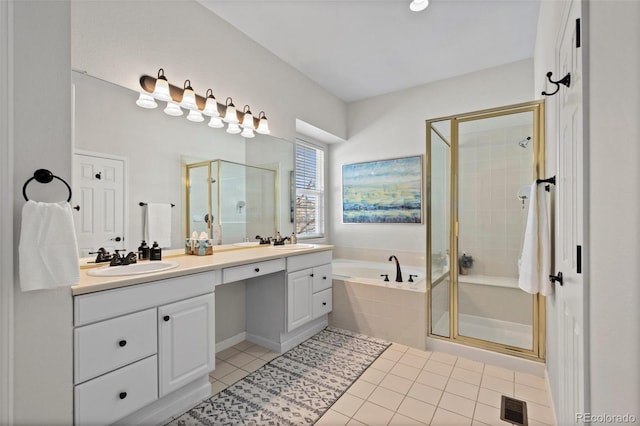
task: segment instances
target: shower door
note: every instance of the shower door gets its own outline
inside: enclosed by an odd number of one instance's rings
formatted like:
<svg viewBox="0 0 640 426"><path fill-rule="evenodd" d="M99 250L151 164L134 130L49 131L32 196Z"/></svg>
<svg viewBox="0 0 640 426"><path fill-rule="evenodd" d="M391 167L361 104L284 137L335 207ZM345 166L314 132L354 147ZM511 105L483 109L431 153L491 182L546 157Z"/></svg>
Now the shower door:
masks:
<svg viewBox="0 0 640 426"><path fill-rule="evenodd" d="M430 294L431 336L535 359L544 358L544 315L543 296L528 294L518 287L518 270L530 198L530 185L543 169L544 145L541 120L543 104L539 102L518 105L427 121L427 141L431 170L428 186L429 210L428 267L432 275ZM449 239L441 238L444 232Z"/></svg>

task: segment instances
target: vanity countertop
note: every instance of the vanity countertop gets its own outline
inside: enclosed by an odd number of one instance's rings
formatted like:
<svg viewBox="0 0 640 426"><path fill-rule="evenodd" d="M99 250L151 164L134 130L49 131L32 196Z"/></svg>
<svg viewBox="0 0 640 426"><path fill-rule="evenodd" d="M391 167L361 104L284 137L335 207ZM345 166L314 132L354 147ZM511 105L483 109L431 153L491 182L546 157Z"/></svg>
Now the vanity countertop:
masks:
<svg viewBox="0 0 640 426"><path fill-rule="evenodd" d="M334 246L314 244L313 247L301 249L275 249L269 246L261 246L216 252L212 255L204 256L181 255L177 256L166 256L162 259L178 262L178 267L164 271L137 275L105 277L92 276L87 274L88 269L80 269L80 284L71 287L73 297L74 296L118 288L160 280L236 266L248 264L256 262L329 250Z"/></svg>

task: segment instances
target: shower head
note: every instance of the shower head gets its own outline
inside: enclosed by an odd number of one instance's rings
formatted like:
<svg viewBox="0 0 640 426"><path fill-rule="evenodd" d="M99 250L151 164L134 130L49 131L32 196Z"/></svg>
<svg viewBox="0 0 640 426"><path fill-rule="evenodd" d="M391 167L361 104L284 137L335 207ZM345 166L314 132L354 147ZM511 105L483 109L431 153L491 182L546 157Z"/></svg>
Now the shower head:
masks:
<svg viewBox="0 0 640 426"><path fill-rule="evenodd" d="M531 137L529 136L523 139L518 142L518 145L523 148L527 148L528 144L531 139Z"/></svg>

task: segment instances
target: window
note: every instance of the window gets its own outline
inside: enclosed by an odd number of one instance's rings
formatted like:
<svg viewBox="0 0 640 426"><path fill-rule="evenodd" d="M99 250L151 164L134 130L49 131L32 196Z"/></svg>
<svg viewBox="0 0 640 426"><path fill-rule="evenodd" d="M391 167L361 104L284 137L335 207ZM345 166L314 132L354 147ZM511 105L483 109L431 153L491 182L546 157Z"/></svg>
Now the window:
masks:
<svg viewBox="0 0 640 426"><path fill-rule="evenodd" d="M300 238L324 237L324 151L319 147L297 140L295 150L295 203L296 235Z"/></svg>

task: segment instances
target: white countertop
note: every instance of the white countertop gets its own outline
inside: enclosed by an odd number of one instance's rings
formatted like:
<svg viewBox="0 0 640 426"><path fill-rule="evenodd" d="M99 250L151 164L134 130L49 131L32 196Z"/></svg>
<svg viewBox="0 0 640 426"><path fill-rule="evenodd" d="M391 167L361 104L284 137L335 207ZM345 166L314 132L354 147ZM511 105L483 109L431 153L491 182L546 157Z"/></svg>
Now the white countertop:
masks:
<svg viewBox="0 0 640 426"><path fill-rule="evenodd" d="M80 284L71 287L73 296L118 288L160 280L236 266L262 261L329 250L334 246L314 244L313 248L295 249L280 248L276 249L269 246L261 246L231 249L214 247L214 254L207 256L182 255L174 256L163 256L163 260L170 260L178 263L178 267L165 271L136 275L108 277L88 276L87 271L91 268L82 268L80 272ZM92 267L105 266L107 264L100 264Z"/></svg>

